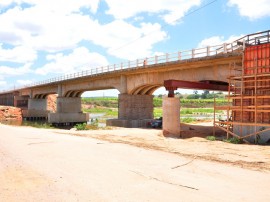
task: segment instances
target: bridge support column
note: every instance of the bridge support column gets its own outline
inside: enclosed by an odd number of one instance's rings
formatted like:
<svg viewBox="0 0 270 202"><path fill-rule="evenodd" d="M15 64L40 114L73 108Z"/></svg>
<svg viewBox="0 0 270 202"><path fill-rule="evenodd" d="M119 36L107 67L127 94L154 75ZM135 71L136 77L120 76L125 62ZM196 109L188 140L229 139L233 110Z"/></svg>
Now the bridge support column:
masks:
<svg viewBox="0 0 270 202"><path fill-rule="evenodd" d="M81 108L81 98L75 97L76 98L70 97L58 97L57 100L57 109L56 113L49 113L48 118L48 122L54 124L69 124L84 123L88 121L89 119L89 114L87 113L82 113Z"/></svg>
<svg viewBox="0 0 270 202"><path fill-rule="evenodd" d="M49 111L47 109L47 99L28 99L28 107L29 108L22 110L23 116L23 118L30 119L30 120L35 119L47 119Z"/></svg>
<svg viewBox="0 0 270 202"><path fill-rule="evenodd" d="M179 98L173 97L164 97L163 100L163 124L163 135L167 137L180 137L180 103Z"/></svg>
<svg viewBox="0 0 270 202"><path fill-rule="evenodd" d="M118 119L115 119L107 120L107 125L125 127L129 127L133 128L138 127L147 127L147 123L149 123L153 118L153 96L151 95L137 95L119 94L118 99L118 106L119 110L118 113Z"/></svg>

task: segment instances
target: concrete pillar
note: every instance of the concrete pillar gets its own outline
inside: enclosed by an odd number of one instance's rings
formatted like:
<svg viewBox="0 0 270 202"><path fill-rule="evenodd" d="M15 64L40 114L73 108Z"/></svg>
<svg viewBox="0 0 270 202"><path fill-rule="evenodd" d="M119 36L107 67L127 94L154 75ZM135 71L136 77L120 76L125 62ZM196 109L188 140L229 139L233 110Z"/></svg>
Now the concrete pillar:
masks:
<svg viewBox="0 0 270 202"><path fill-rule="evenodd" d="M171 97L163 97L163 135L167 137L180 137L180 102L179 98Z"/></svg>
<svg viewBox="0 0 270 202"><path fill-rule="evenodd" d="M118 104L118 109L119 107L118 115L118 119L110 119L106 121L106 124L112 126L124 127L133 128L141 128L148 127L148 123L150 123L153 118L153 96L151 95L135 95L121 94L119 95Z"/></svg>
<svg viewBox="0 0 270 202"><path fill-rule="evenodd" d="M119 106L118 118L121 119L133 120L144 119L152 119L153 117L153 96L151 95L133 95L123 94L119 94L119 98L118 102Z"/></svg>
<svg viewBox="0 0 270 202"><path fill-rule="evenodd" d="M43 118L47 118L48 116L49 111L47 109L47 99L28 99L28 107L29 108L22 110L24 119L25 118L38 118L36 117Z"/></svg>
<svg viewBox="0 0 270 202"><path fill-rule="evenodd" d="M80 123L87 122L89 119L89 114L87 113L82 113L81 108L81 98L75 97L76 98L70 97L57 97L57 109L56 113L49 113L48 118L48 122L51 123L57 123L55 124L62 123Z"/></svg>

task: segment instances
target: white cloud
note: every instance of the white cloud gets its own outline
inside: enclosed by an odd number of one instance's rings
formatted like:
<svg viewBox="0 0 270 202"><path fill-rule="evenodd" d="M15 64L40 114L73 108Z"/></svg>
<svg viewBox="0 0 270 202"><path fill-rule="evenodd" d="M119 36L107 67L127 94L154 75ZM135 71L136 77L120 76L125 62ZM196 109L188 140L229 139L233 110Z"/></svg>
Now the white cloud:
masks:
<svg viewBox="0 0 270 202"><path fill-rule="evenodd" d="M226 40L224 36L215 36L204 39L199 43L197 47L199 48L204 47L218 45L220 45L224 43L230 43L242 37L243 35L235 36L233 35L228 38Z"/></svg>
<svg viewBox="0 0 270 202"><path fill-rule="evenodd" d="M37 53L36 51L29 47L23 46L19 46L9 49L3 49L1 43L0 46L0 61L5 61L18 63L22 63L33 62L37 57Z"/></svg>
<svg viewBox="0 0 270 202"><path fill-rule="evenodd" d="M258 0L254 1L250 0L249 1L245 0L229 0L228 3L229 6L237 6L238 9L240 13L240 15L247 17L252 20L258 19L263 17L270 16L270 0Z"/></svg>
<svg viewBox="0 0 270 202"><path fill-rule="evenodd" d="M105 57L97 53L91 52L86 48L84 47L79 47L75 49L74 48L73 52L67 55L63 55L62 53L52 54L47 56L48 63L42 67L36 69L35 73L45 75L49 73L53 73L66 74L74 72L76 72L93 68L104 66L108 64L108 62Z"/></svg>
<svg viewBox="0 0 270 202"><path fill-rule="evenodd" d="M117 19L126 19L132 17L133 17L144 12L151 14L159 14L166 22L170 24L174 24L176 20L183 17L184 15L191 7L200 5L201 1L202 0L165 0L167 1L161 0L138 0L134 1L120 0L106 0L107 3L109 7L109 9L107 13L112 15Z"/></svg>
<svg viewBox="0 0 270 202"><path fill-rule="evenodd" d="M168 37L167 33L163 31L161 25L157 23L142 23L136 26L123 20L130 16L134 16L134 20L142 21L143 17L136 14L143 12L147 12L150 14L156 14L162 17L166 22L171 23L176 19L184 15L192 6L200 4L200 0L170 0L165 2L161 0L154 1L143 1L141 0L128 2L118 0L107 2L110 8L108 12L111 13L117 17L116 10L121 8L120 19L103 25L82 12L79 8L89 9L93 14L97 11L99 0L60 0L56 1L42 0L6 0L0 2L0 7L7 7L4 13L0 13L0 41L15 47L8 49L0 45L0 61L23 63L27 64L25 67L17 68L8 67L4 65L0 66L0 70L3 70L3 75L20 75L31 71L28 65L34 63L38 58L37 51L43 51L51 53L47 58L48 63L36 69L35 73L44 75L51 72L60 73L68 73L82 70L85 63L91 66L101 66L108 63L105 57L97 53L89 52L86 48L82 47L78 48L78 44L83 41L89 41L106 49L109 54L119 58L131 60L148 56L153 55L153 46L157 43L167 39ZM75 49L71 53L66 55L60 51ZM21 3L28 3L30 6L26 8L21 7ZM14 5L9 8L10 4Z"/></svg>
<svg viewBox="0 0 270 202"><path fill-rule="evenodd" d="M89 40L91 40L96 44L104 47L108 49L109 54L113 55L117 57L130 60L136 58L145 57L152 54L152 48L155 43L162 41L167 38L167 34L161 30L161 26L157 23L154 24L150 23L141 23L140 27L136 27L122 20L117 20L103 26L97 27L96 31L98 34L87 32L89 35Z"/></svg>
<svg viewBox="0 0 270 202"><path fill-rule="evenodd" d="M28 80L17 80L17 83L20 85L27 85L32 83L34 81Z"/></svg>
<svg viewBox="0 0 270 202"><path fill-rule="evenodd" d="M109 53L120 58L130 59L133 58L142 57L151 54L153 45L167 38L167 34L161 30L161 26L157 23L142 23L138 27L121 20L116 20L104 25L99 24L98 21L91 19L89 16L74 12L67 14L68 11L77 11L80 5L84 5L83 3L79 4L72 10L69 6L60 12L56 12L52 9L57 9L57 6L53 7L44 5L44 1L38 4L35 1L27 0L28 3L32 3L35 5L26 9L22 9L18 6L9 10L0 16L0 41L17 46L24 46L31 47L35 50L38 50L52 52L57 52L77 47L78 43L83 40L90 41L107 49L110 49ZM117 49L123 45L125 46L135 39L149 34L152 33L151 36L146 39L140 39L140 41L130 45L124 49L116 51L110 51L113 49ZM57 1L57 5L62 2L62 7L65 7L67 3L63 5L63 1Z"/></svg>
<svg viewBox="0 0 270 202"><path fill-rule="evenodd" d="M32 64L31 63L27 63L21 67L16 67L16 68L5 66L0 66L0 70L1 74L2 77L13 76L21 75L32 72L30 68Z"/></svg>
<svg viewBox="0 0 270 202"><path fill-rule="evenodd" d="M23 3L26 3L36 7L42 8L47 11L52 11L54 12L68 14L72 12L76 12L80 11L80 8L85 8L89 9L92 13L96 13L98 6L100 0L90 0L92 1L86 0L56 0L58 1L52 0L1 0L0 4L0 8L3 7L7 7L13 3L14 3L19 6Z"/></svg>
<svg viewBox="0 0 270 202"><path fill-rule="evenodd" d="M0 81L0 87L6 87L7 86L7 82L5 81Z"/></svg>

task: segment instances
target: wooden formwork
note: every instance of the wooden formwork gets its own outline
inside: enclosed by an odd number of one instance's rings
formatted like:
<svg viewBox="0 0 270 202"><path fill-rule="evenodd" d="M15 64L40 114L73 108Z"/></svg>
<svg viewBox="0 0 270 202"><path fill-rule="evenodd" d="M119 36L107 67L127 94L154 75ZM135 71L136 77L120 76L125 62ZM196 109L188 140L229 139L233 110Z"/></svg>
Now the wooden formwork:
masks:
<svg viewBox="0 0 270 202"><path fill-rule="evenodd" d="M215 104L214 111L219 110L224 110L227 112L227 116L226 120L221 120L214 116L214 127L224 130L227 134L227 139L231 136L236 137L246 142L250 137L254 137L254 141L260 134L268 134L270 139L270 51L269 32L268 30L265 36L267 39L265 43L261 43L258 41L254 44L249 44L244 42L243 57L242 64L230 64L230 75L228 79L229 86L229 90L227 98L228 100L228 105L220 107ZM248 127L251 127L253 131L244 130Z"/></svg>

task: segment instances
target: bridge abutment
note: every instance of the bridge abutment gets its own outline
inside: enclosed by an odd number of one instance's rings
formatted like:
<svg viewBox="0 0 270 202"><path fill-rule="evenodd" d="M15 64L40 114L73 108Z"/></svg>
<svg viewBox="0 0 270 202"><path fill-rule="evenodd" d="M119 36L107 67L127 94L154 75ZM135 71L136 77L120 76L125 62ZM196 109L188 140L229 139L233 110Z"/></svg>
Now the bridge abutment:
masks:
<svg viewBox="0 0 270 202"><path fill-rule="evenodd" d="M180 136L180 103L179 98L173 97L165 97L164 96L162 105L163 111L163 135L167 137L175 137L179 138Z"/></svg>
<svg viewBox="0 0 270 202"><path fill-rule="evenodd" d="M147 127L147 123L149 123L153 118L153 96L151 95L135 95L123 94L119 94L118 99L118 109L119 107L118 115L118 119L113 119L107 120L107 125L123 127Z"/></svg>
<svg viewBox="0 0 270 202"><path fill-rule="evenodd" d="M79 97L58 97L57 100L57 109L56 113L49 113L48 116L48 122L54 124L64 124L68 123L71 124L80 123L84 123L88 121L89 119L89 114L87 113L82 113L81 108L81 98Z"/></svg>

